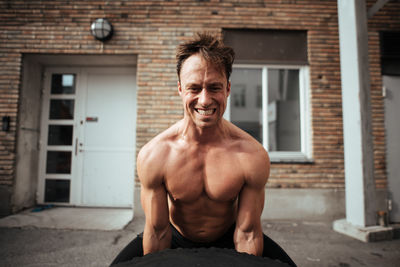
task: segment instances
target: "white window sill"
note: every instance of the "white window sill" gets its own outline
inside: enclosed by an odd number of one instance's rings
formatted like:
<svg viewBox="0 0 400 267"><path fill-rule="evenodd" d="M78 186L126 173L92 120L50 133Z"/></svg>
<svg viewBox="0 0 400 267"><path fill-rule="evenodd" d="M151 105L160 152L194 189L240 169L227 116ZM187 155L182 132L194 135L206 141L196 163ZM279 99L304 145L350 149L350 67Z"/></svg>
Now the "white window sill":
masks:
<svg viewBox="0 0 400 267"><path fill-rule="evenodd" d="M271 163L312 163L315 161L310 157L309 157L302 153L294 152L269 152L270 159Z"/></svg>

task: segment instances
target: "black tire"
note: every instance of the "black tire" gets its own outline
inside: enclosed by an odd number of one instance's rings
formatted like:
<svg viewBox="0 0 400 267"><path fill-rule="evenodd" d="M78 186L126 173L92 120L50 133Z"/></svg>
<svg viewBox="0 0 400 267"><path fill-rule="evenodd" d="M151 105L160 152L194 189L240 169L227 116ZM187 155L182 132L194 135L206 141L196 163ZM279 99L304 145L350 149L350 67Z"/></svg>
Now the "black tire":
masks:
<svg viewBox="0 0 400 267"><path fill-rule="evenodd" d="M209 267L213 266L218 267L256 267L260 266L279 267L290 266L279 261L247 254L245 253L239 253L232 249L209 248L185 249L180 248L176 249L169 249L154 253L149 254L142 257L137 257L130 261L121 263L114 266L135 266L142 267L146 266L181 267L187 267L191 266L202 267Z"/></svg>

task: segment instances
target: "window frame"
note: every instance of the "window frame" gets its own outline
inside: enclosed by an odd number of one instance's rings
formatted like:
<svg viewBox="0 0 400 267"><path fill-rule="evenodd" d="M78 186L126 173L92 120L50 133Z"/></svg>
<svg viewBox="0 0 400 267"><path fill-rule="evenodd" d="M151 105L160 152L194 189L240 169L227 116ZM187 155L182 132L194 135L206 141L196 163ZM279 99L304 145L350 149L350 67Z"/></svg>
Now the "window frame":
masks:
<svg viewBox="0 0 400 267"><path fill-rule="evenodd" d="M312 162L311 130L310 117L311 117L309 91L310 93L309 74L309 66L301 65L280 65L258 64L234 64L233 69L237 68L258 69L262 70L262 77L261 81L262 85L262 122L263 146L269 153L271 162ZM300 140L301 147L300 151L268 151L268 132L269 128L268 121L268 69L286 69L299 70L299 91L300 119ZM224 118L230 121L231 98L229 96L226 110L224 114Z"/></svg>

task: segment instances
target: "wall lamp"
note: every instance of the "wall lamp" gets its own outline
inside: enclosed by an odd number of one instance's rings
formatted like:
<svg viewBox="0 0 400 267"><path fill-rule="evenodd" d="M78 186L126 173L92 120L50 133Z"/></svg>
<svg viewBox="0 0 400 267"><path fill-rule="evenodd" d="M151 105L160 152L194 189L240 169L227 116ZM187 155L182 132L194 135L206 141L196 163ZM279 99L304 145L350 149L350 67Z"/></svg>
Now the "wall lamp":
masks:
<svg viewBox="0 0 400 267"><path fill-rule="evenodd" d="M113 28L111 24L107 19L103 18L97 18L91 25L91 34L98 40L99 40L103 42L108 40L111 39L111 38L113 34Z"/></svg>

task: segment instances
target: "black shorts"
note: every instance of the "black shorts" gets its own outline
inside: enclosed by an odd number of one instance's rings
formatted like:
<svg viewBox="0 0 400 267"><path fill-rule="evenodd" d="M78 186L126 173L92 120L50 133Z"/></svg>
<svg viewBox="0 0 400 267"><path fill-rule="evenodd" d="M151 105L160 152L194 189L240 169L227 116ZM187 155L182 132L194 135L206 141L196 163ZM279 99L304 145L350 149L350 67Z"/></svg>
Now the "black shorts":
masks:
<svg viewBox="0 0 400 267"><path fill-rule="evenodd" d="M171 245L171 249L182 248L208 248L213 247L222 248L235 249L233 238L235 229L235 225L233 225L229 228L227 232L218 239L212 242L204 243L194 242L186 238L179 233L176 228L171 225L172 234ZM131 260L135 257L139 257L143 256L143 233L141 233L122 250L119 254L114 260L111 265ZM267 257L272 259L276 259L288 264L291 266L296 266L296 265L283 249L276 243L271 239L264 234L263 237L264 242L263 257Z"/></svg>

